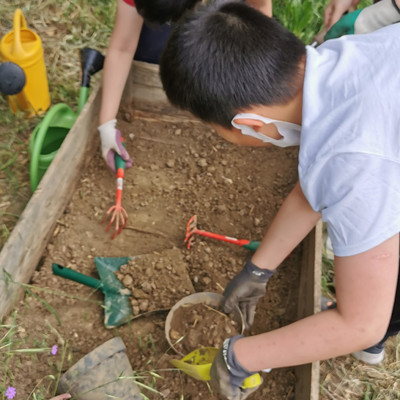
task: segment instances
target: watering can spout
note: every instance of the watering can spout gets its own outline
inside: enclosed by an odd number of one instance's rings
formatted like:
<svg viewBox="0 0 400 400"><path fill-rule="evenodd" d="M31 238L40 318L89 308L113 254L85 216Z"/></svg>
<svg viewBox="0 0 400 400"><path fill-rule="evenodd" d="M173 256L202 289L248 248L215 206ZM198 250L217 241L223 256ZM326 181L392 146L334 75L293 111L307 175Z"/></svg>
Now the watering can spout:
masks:
<svg viewBox="0 0 400 400"><path fill-rule="evenodd" d="M81 59L82 81L81 86L88 87L90 86L90 79L92 75L99 71L103 68L104 60L105 56L98 51L94 49L90 48L83 48L80 53Z"/></svg>

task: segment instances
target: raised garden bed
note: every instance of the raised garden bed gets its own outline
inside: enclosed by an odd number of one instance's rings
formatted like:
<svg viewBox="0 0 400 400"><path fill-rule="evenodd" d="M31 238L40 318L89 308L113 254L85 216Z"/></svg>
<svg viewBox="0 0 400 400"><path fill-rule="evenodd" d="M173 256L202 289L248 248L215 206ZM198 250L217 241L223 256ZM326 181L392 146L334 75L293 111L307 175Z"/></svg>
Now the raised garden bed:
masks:
<svg viewBox="0 0 400 400"><path fill-rule="evenodd" d="M169 347L164 334L165 302L153 305L146 317L138 317L116 330L108 330L103 327L102 295L82 285L53 275L50 266L55 262L96 278L93 257L143 256L151 260L146 273L153 274L162 284L162 275L156 268L174 268L173 262L166 263L165 252L178 253L181 280L190 281L195 292L206 291L221 293L226 284L242 266L249 252L237 246L198 237L189 251L183 243L187 220L195 213L203 229L235 237L259 240L285 197L296 181L297 149L239 148L223 141L208 127L170 106L166 100L161 87L157 66L134 62L133 79L129 80L118 121L135 164L126 174L122 203L129 215L127 227L112 242L100 220L115 200L115 178L107 169L100 155L96 126L100 99L100 88L95 89L29 203L0 254L0 262L3 278L0 282L0 316L7 316L13 308L30 320L30 329L35 330L46 317L69 345L71 364L110 338L118 334L125 342L132 367L134 371L155 371L165 379L156 379L155 388L160 394L144 392L150 398L178 399L181 394L187 399L214 398L205 384L194 380L171 368L169 359L178 357ZM320 302L321 225L318 225L282 265L269 283L267 294L259 304L255 323L250 333L254 334L279 327L318 310ZM252 395L252 399L287 399L306 400L318 398L319 363L293 368L278 369L264 375L263 387ZM43 289L40 295L55 311L52 315L42 302L18 303L24 293L20 283L29 283ZM137 309L147 313L140 301Z"/></svg>

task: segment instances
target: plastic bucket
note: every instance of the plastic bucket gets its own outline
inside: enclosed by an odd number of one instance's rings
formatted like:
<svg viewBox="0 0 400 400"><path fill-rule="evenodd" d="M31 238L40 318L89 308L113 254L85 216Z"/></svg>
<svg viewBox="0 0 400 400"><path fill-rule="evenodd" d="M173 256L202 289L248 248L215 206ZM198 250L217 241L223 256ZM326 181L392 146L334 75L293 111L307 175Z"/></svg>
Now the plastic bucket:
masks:
<svg viewBox="0 0 400 400"><path fill-rule="evenodd" d="M167 316L165 323L165 335L168 342L171 348L178 354L183 357L186 356L176 349L172 340L171 341L170 333L173 320L175 316L175 312L181 307L193 304L205 304L214 308L218 309L221 305L223 298L224 297L220 294L212 292L198 292L185 297L180 300L172 307ZM233 313L234 320L238 323L238 327L241 333L243 333L245 329L245 325L243 316L239 308L235 306Z"/></svg>
<svg viewBox="0 0 400 400"><path fill-rule="evenodd" d="M131 400L143 400L138 387L133 378L133 372L129 361L126 354L126 347L120 337L116 337L104 343L98 347L81 359L66 372L61 376L57 390L57 394L70 393L75 400L108 400L112 399Z"/></svg>
<svg viewBox="0 0 400 400"><path fill-rule="evenodd" d="M10 61L20 66L23 70L26 77L26 83L22 91L17 94L8 96L9 105L15 114L19 110L24 112L29 117L42 113L47 110L50 105L50 97L48 83L41 39L36 33L27 28L26 21L20 9L17 9L14 14L13 26L13 30L4 35L0 43L0 56L2 61Z"/></svg>

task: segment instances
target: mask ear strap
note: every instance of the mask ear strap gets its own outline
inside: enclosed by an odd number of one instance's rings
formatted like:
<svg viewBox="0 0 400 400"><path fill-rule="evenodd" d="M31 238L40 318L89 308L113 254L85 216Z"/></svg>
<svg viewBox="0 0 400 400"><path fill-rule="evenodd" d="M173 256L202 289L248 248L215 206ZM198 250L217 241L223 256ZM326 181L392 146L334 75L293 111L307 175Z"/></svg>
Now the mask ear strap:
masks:
<svg viewBox="0 0 400 400"><path fill-rule="evenodd" d="M234 122L235 117L231 122L232 126L233 126L239 130L240 130L243 135L249 136L257 139L260 140L265 143L269 143L276 144L278 140L276 140L256 131L252 128L246 125L241 125ZM249 115L251 114L246 114Z"/></svg>
<svg viewBox="0 0 400 400"><path fill-rule="evenodd" d="M237 119L252 119L258 121L260 121L266 124L272 123L276 122L276 120L265 117L262 117L256 114L250 113L239 113L234 116L231 122L232 123Z"/></svg>

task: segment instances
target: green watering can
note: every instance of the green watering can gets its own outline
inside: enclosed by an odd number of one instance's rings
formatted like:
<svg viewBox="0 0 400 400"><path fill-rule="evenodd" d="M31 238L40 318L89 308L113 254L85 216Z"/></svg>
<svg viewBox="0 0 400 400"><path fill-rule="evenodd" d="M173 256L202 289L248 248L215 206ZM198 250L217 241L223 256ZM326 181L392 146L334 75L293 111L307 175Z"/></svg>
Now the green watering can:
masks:
<svg viewBox="0 0 400 400"><path fill-rule="evenodd" d="M89 48L85 48L80 51L82 78L78 102L78 111L75 113L68 105L61 103L54 106L48 111L43 119L35 128L31 136L29 147L31 156L30 167L30 184L32 192L34 192L47 169L54 158L58 150L69 131L72 127L87 101L89 95L90 81L91 76L103 68L104 56L96 50Z"/></svg>

